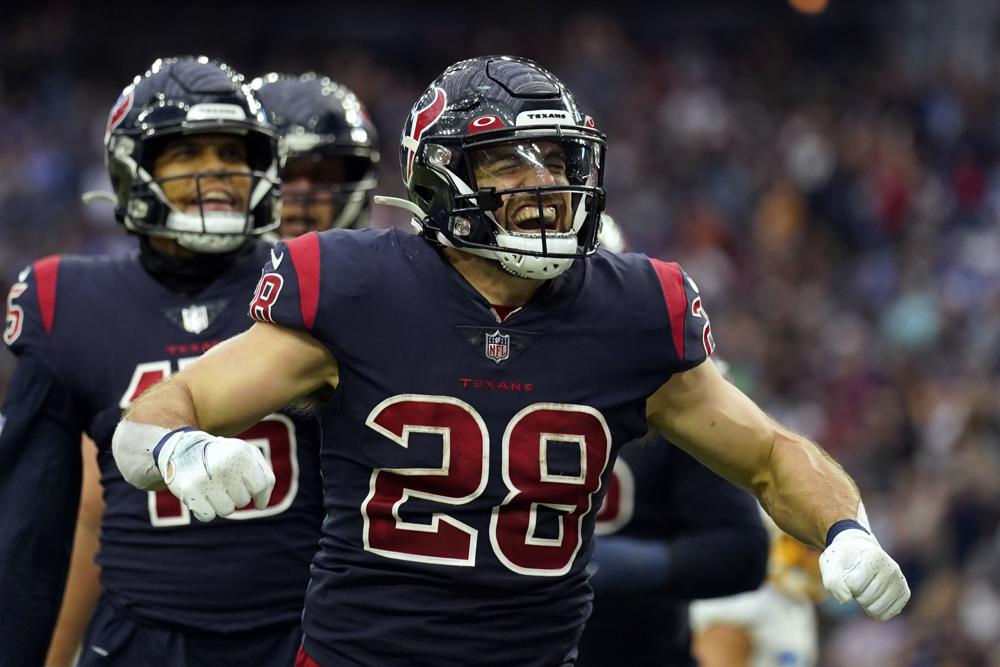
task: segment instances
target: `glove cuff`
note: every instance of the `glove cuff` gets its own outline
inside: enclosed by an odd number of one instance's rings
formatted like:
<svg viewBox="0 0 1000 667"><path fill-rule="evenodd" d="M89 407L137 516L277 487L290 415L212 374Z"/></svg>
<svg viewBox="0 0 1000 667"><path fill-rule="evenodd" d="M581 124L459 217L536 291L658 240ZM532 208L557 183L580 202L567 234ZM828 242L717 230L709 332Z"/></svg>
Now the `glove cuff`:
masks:
<svg viewBox="0 0 1000 667"><path fill-rule="evenodd" d="M195 427L187 425L173 430L165 434L154 447L152 451L152 456L154 463L166 482L170 483L165 472L165 467L170 458L176 443L170 441L177 435L181 433L198 430ZM161 454L163 461L161 466Z"/></svg>
<svg viewBox="0 0 1000 667"><path fill-rule="evenodd" d="M871 535L870 531L859 522L851 519L836 521L829 529L826 538L826 546L829 547L837 536L841 533L847 530L856 529L861 531L868 535Z"/></svg>

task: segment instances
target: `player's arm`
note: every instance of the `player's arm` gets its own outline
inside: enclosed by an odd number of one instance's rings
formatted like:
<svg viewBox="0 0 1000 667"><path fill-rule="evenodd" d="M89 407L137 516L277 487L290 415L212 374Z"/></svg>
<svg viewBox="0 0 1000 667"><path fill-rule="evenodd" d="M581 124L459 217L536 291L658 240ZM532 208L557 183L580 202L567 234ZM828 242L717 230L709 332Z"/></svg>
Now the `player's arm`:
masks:
<svg viewBox="0 0 1000 667"><path fill-rule="evenodd" d="M909 597L909 590L897 564L886 554L872 537L857 488L849 476L819 446L768 417L751 400L724 379L710 359L692 369L674 375L647 402L647 417L652 427L730 481L754 493L779 527L803 542L825 549L824 584L840 602L855 597L871 615L885 620L899 612Z"/></svg>
<svg viewBox="0 0 1000 667"><path fill-rule="evenodd" d="M328 348L307 333L260 321L245 332L213 348L200 359L166 381L148 390L129 408L115 432L113 447L115 459L126 480L141 489L168 488L191 508L201 521L227 514L253 500L259 508L266 505L274 477L258 448L236 439L216 437L241 432L269 414L326 386L336 388L339 368Z"/></svg>
<svg viewBox="0 0 1000 667"><path fill-rule="evenodd" d="M100 569L95 560L98 549L101 520L104 508L96 446L89 438L84 437L82 443L83 473L80 503L69 571L63 601L45 662L46 667L70 667L75 664L83 637L101 592L99 577Z"/></svg>
<svg viewBox="0 0 1000 667"><path fill-rule="evenodd" d="M754 493L779 526L804 543L822 547L829 528L839 520L856 517L860 500L856 486L846 473L815 444L772 420L740 391L724 379L710 359L695 368L675 375L647 401L647 417L654 428L703 463L734 483Z"/></svg>
<svg viewBox="0 0 1000 667"><path fill-rule="evenodd" d="M29 354L20 357L0 410L3 420L0 432L0 516L0 663L6 667L36 667L43 662L62 598L78 504L81 474L80 453L80 431L67 389L60 378L41 360Z"/></svg>

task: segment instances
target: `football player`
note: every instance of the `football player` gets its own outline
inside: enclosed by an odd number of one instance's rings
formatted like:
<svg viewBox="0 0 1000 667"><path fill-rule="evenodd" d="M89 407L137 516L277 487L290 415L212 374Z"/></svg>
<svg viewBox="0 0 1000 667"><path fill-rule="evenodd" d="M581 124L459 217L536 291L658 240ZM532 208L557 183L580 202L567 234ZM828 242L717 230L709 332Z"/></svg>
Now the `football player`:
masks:
<svg viewBox="0 0 1000 667"><path fill-rule="evenodd" d="M138 491L123 479L111 454L111 435L123 409L151 386L184 367L215 344L247 328L245 294L259 278L260 266L273 248L257 238L279 225L277 133L238 72L205 57L160 59L125 88L110 113L104 142L118 220L140 240L135 254L103 258L48 257L26 268L10 292L4 341L19 358L2 410L8 419L0 437L0 497L12 511L0 513L0 631L0 664L41 665L61 596L80 489L80 430L96 441L105 501L98 557L103 592L86 634L80 665L288 665L300 641L299 615L323 515L318 460L318 424L315 418L272 411L246 424L242 438L253 447L265 487L249 495L233 494L228 519L207 524L193 521L187 507L167 491Z"/></svg>
<svg viewBox="0 0 1000 667"><path fill-rule="evenodd" d="M814 667L819 659L817 619L814 606L825 598L818 561L819 552L800 543L778 529L770 520L765 518L771 535L771 550L767 583L756 591L712 600L699 600L690 605L691 623L695 633L694 649L701 667Z"/></svg>
<svg viewBox="0 0 1000 667"><path fill-rule="evenodd" d="M280 231L284 237L293 237L311 228L349 227L358 228L368 224L378 161L377 134L364 108L354 94L341 85L312 73L296 76L272 73L256 79L249 85L268 113L270 122L279 131L279 151L285 156L281 170L283 201ZM87 476L89 460L84 456L84 483L65 595L46 662L51 667L74 664L84 632L100 593L99 568L94 561L103 506L99 480L94 476Z"/></svg>
<svg viewBox="0 0 1000 667"><path fill-rule="evenodd" d="M372 196L376 183L379 158L377 134L363 105L351 91L328 78L306 73L298 76L270 72L251 82L251 89L271 115L271 121L280 131L279 145L284 159L281 175L282 201L281 238L293 238L311 230L319 231L331 228L359 228L369 225Z"/></svg>
<svg viewBox="0 0 1000 667"><path fill-rule="evenodd" d="M231 436L276 408L322 388L338 388L322 416L325 505L328 514L306 597L299 665L571 665L591 601L585 566L592 550L593 522L619 447L653 429L758 498L783 529L824 550L824 581L842 601L855 597L871 615L885 620L899 612L910 594L898 566L873 538L854 483L819 447L776 423L722 377L709 358L714 342L697 287L678 266L634 254L598 252L597 234L604 201L605 139L556 77L527 59L499 56L468 59L449 67L417 101L403 130L401 162L409 200L380 199L407 208L421 232L331 230L279 243L250 303L254 325L134 402L114 433L114 454L125 477L141 489L169 488L202 521L233 511L233 499L268 493L266 468L251 445Z"/></svg>

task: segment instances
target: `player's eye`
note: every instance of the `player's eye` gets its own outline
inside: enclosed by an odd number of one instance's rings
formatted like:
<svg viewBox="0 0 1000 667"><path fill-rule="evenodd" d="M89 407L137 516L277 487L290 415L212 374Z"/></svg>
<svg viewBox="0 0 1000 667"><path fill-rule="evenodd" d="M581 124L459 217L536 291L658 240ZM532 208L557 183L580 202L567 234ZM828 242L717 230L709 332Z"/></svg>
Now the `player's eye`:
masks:
<svg viewBox="0 0 1000 667"><path fill-rule="evenodd" d="M226 144L219 149L220 158L227 162L240 162L245 163L247 160L246 148L241 144L237 143L233 143L231 144Z"/></svg>

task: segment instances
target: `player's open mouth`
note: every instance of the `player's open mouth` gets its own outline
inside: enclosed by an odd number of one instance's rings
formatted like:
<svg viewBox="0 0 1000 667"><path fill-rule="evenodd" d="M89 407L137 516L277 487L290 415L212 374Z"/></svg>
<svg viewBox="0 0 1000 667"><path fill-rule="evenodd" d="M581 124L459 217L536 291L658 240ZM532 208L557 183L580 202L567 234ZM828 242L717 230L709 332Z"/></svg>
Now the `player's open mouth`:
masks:
<svg viewBox="0 0 1000 667"><path fill-rule="evenodd" d="M561 206L553 204L545 205L541 208L541 216L537 205L532 204L519 207L508 220L512 231L536 232L544 226L547 231L558 232L559 223L561 219L560 212Z"/></svg>
<svg viewBox="0 0 1000 667"><path fill-rule="evenodd" d="M236 210L236 197L232 194L224 190L214 189L205 192L202 196L200 200L196 199L190 200L189 210L193 209L195 210L200 209L204 211L232 211Z"/></svg>

